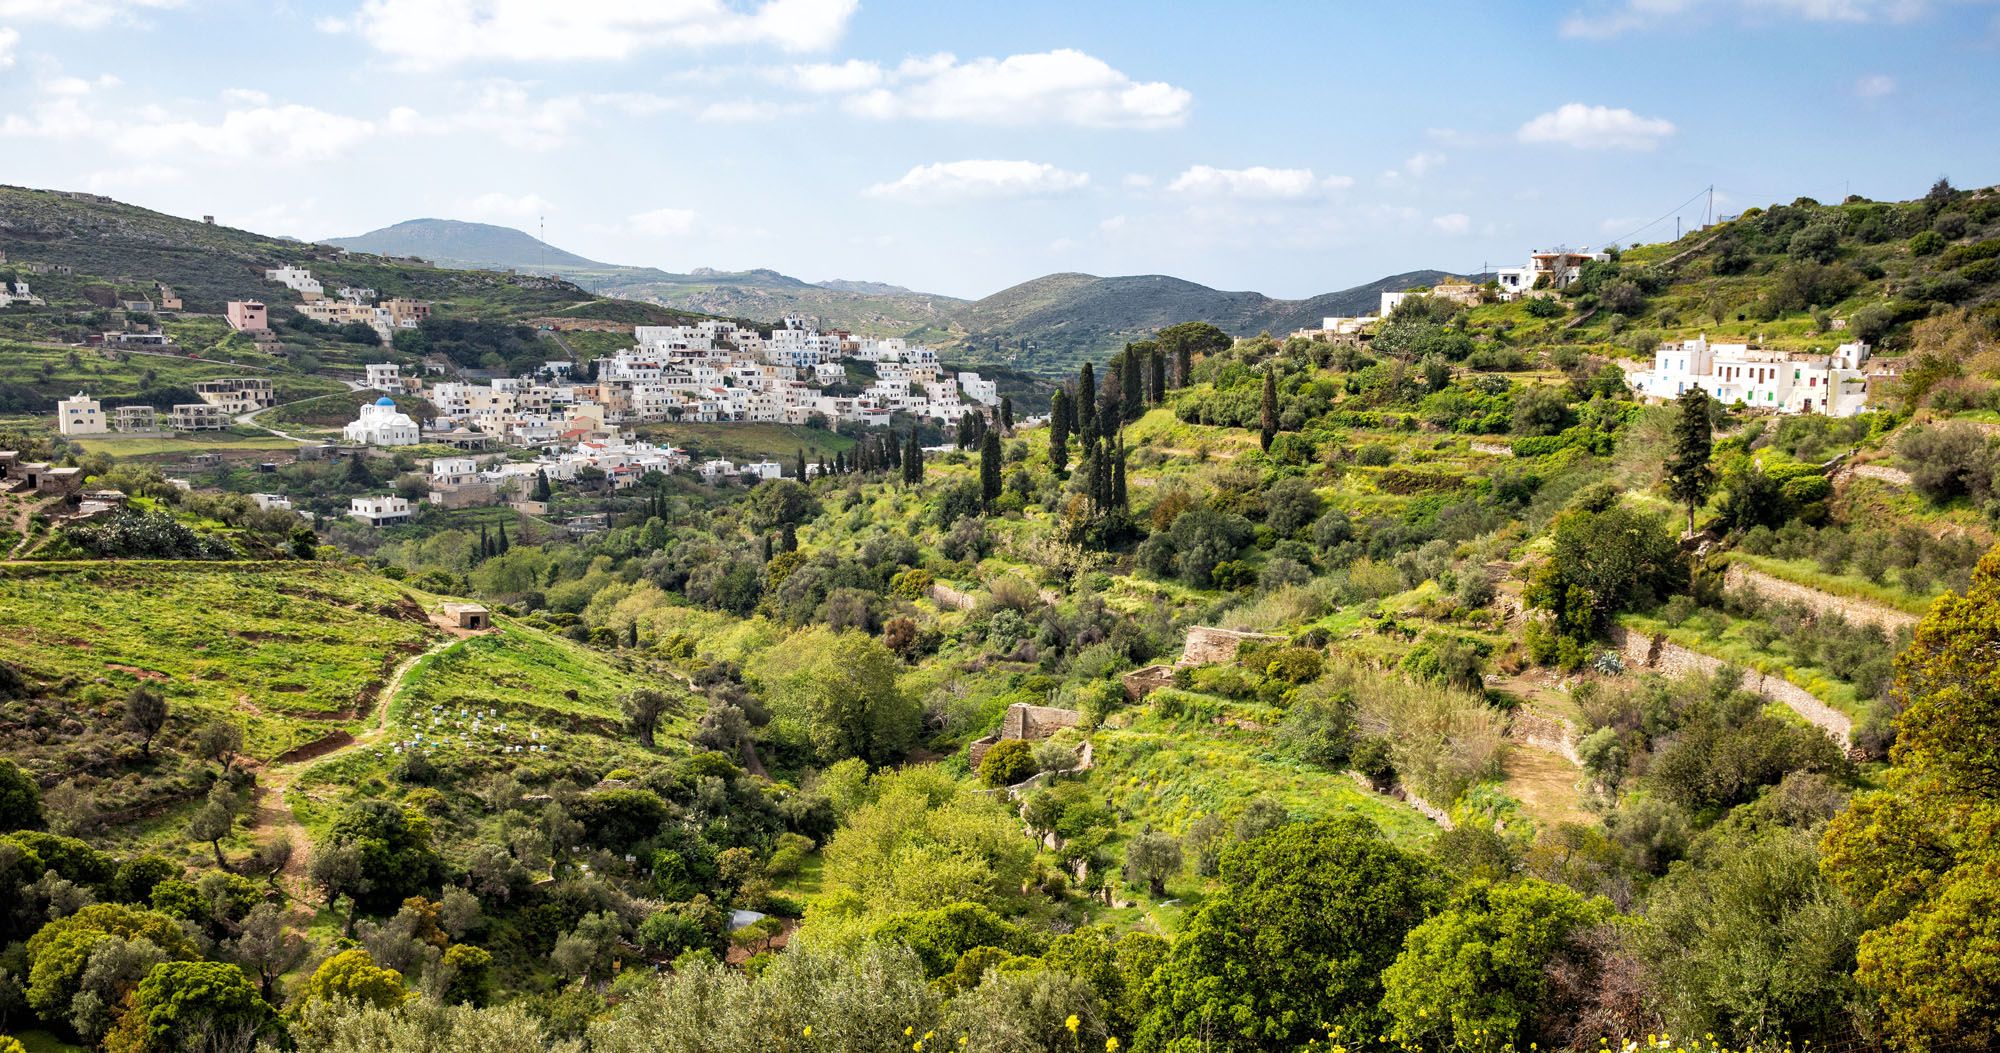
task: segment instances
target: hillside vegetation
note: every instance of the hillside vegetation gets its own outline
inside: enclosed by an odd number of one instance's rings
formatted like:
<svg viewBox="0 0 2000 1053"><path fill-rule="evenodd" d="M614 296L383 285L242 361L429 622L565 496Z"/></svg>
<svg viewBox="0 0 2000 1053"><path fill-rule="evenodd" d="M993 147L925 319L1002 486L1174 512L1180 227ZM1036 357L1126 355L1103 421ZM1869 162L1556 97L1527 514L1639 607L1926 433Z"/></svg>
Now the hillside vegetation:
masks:
<svg viewBox="0 0 2000 1053"><path fill-rule="evenodd" d="M144 519L53 531L2 579L28 608L5 655L21 770L0 764L1 870L22 894L5 918L24 1022L114 1052L163 1005L209 1007L247 1035L302 1049L1269 1051L1980 1049L1992 1045L2000 987L1991 945L2000 699L1988 661L2000 619L2000 446L1991 435L2000 285L1979 263L2000 230L2000 197L1939 186L1920 202L1783 205L1596 265L1559 297L1465 306L1417 295L1364 339L1242 339L1203 321L1168 325L1063 378L1045 425L968 417L942 452L909 433L862 435L815 478L706 486L682 473L592 499L609 528L574 537L503 509L306 536L240 512L233 474L181 494L145 465L92 463L145 499ZM1635 402L1619 363L1754 310L1786 346L1821 348L1860 332L1907 363L1863 416L1776 418L1691 393L1667 406ZM396 647L423 646L352 742L301 760L228 747L229 730L283 710L269 703L291 649L208 665L257 630L308 636L315 615L332 638L313 699L365 684ZM460 633L396 614L450 595L483 601L499 628ZM167 812L100 807L154 765L179 781ZM1851 288L1792 298L1807 268L1851 268ZM108 666L81 619L108 619L120 667ZM331 494L347 465L288 469ZM191 641L172 655L140 611ZM249 614L213 592L238 577Z"/></svg>

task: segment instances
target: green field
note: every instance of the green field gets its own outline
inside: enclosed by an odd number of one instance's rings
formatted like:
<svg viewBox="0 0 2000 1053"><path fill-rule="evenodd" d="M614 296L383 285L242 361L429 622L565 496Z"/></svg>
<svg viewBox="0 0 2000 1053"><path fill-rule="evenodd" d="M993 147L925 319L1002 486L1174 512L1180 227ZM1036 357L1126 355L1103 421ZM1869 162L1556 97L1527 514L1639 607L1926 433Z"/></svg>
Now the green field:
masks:
<svg viewBox="0 0 2000 1053"><path fill-rule="evenodd" d="M436 636L418 597L383 579L315 564L216 564L134 561L118 563L11 566L0 570L0 658L38 680L74 683L73 703L99 710L114 707L132 687L144 681L167 695L171 714L163 739L178 739L215 715L243 723L248 755L267 759L355 722L395 664Z"/></svg>
<svg viewBox="0 0 2000 1053"><path fill-rule="evenodd" d="M789 465L803 448L809 460L816 462L823 455L829 458L854 446L853 439L827 431L802 426L760 422L732 422L728 423L661 423L640 425L635 429L639 437L651 441L668 443L685 449L697 462L706 458L723 458L739 461L769 458Z"/></svg>

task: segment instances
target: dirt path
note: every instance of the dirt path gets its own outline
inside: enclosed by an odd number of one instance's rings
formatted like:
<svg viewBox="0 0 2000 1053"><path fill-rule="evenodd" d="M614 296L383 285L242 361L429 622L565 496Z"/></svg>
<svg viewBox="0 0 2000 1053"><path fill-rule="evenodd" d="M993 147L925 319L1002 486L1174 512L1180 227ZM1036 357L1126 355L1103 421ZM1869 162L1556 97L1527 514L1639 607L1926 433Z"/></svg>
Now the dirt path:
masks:
<svg viewBox="0 0 2000 1053"><path fill-rule="evenodd" d="M294 848L282 876L296 898L310 899L307 878L309 872L311 843L308 833L285 798L298 776L318 764L380 742L388 733L386 713L410 671L422 660L446 652L476 634L457 633L423 651L408 656L396 666L377 695L365 727L357 736L340 729L294 750L267 765L258 773L252 826L265 832L263 843L288 836Z"/></svg>
<svg viewBox="0 0 2000 1053"><path fill-rule="evenodd" d="M5 559L10 560L18 559L28 549L32 547L33 537L29 532L31 518L39 511L53 505L54 501L37 503L31 499L26 499L21 502L12 519L11 525L13 530L21 536L6 554Z"/></svg>
<svg viewBox="0 0 2000 1053"><path fill-rule="evenodd" d="M274 426L258 423L257 418L261 415L275 410L332 397L332 394L314 396L286 403L273 405L238 415L235 419L236 424L244 426L259 427L281 438L304 445L317 441L290 434ZM360 381L347 380L343 382L349 385L350 391L364 390L365 384Z"/></svg>

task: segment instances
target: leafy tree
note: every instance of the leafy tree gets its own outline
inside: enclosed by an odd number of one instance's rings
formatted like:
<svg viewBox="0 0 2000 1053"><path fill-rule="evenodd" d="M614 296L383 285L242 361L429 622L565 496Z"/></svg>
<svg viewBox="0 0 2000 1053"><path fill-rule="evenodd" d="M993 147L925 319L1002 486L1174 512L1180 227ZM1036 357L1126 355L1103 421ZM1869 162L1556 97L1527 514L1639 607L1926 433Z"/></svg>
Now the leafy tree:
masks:
<svg viewBox="0 0 2000 1053"><path fill-rule="evenodd" d="M236 937L226 944L231 955L238 963L255 972L258 979L260 995L268 1002L276 997L276 979L300 963L306 952L306 942L289 927L284 910L277 903L260 902L245 918Z"/></svg>
<svg viewBox="0 0 2000 1053"><path fill-rule="evenodd" d="M25 996L28 1005L47 1021L68 1021L80 996L98 997L102 1006L115 1005L124 992L112 990L107 997L84 989L86 974L98 952L119 949L129 944L144 944L166 959L193 960L200 955L192 939L175 920L160 913L117 904L95 904L83 907L74 914L50 922L27 941L28 968Z"/></svg>
<svg viewBox="0 0 2000 1053"><path fill-rule="evenodd" d="M232 832L235 815L235 795L226 781L217 780L211 787L205 803L190 820L188 833L194 840L210 843L218 868L228 869L227 862L219 843Z"/></svg>
<svg viewBox="0 0 2000 1053"><path fill-rule="evenodd" d="M1557 434L1570 424L1572 417L1568 403L1560 389L1546 385L1530 385L1523 388L1512 397L1512 426L1515 434L1525 436L1544 436Z"/></svg>
<svg viewBox="0 0 2000 1053"><path fill-rule="evenodd" d="M974 787L928 767L915 767L875 777L868 785L872 799L847 813L845 823L825 845L824 893L816 907L830 918L859 917L896 910L927 910L964 902L998 905L1017 894L1027 879L1034 848L1021 834L1020 820L1011 810L978 792Z"/></svg>
<svg viewBox="0 0 2000 1053"><path fill-rule="evenodd" d="M8 831L39 828L42 824L41 797L38 783L10 759L0 759L0 831Z"/></svg>
<svg viewBox="0 0 2000 1053"><path fill-rule="evenodd" d="M796 480L771 479L760 482L751 490L745 504L747 522L757 530L772 530L784 525L800 525L820 515L820 503L802 483Z"/></svg>
<svg viewBox="0 0 2000 1053"><path fill-rule="evenodd" d="M902 945L915 952L924 965L926 973L934 978L945 975L966 954L976 948L987 947L1015 950L1023 946L1023 933L983 904L961 902L930 910L895 914L877 925L871 935L874 940Z"/></svg>
<svg viewBox="0 0 2000 1053"><path fill-rule="evenodd" d="M921 715L920 701L898 688L898 660L880 641L862 634L815 628L794 635L784 646L770 649L755 658L746 672L761 686L771 707L775 733L804 738L824 764L855 756L877 765L902 758L917 737Z"/></svg>
<svg viewBox="0 0 2000 1053"><path fill-rule="evenodd" d="M1180 872L1184 863L1180 841L1162 832L1153 831L1140 834L1128 843L1125 860L1126 879L1133 884L1144 884L1151 896L1162 899L1166 894L1166 880Z"/></svg>
<svg viewBox="0 0 2000 1053"><path fill-rule="evenodd" d="M1693 387L1681 395L1677 401L1673 433L1673 449L1666 465L1668 488L1673 497L1686 507L1688 534L1694 533L1696 510L1706 499L1715 482L1715 472L1710 463L1713 438L1709 395L1701 387Z"/></svg>
<svg viewBox="0 0 2000 1053"><path fill-rule="evenodd" d="M1155 341L1164 356L1171 356L1174 364L1172 382L1177 387L1184 387L1191 383L1192 360L1195 355L1207 356L1229 350L1235 341L1226 333L1209 322L1191 321L1164 328L1155 334Z"/></svg>
<svg viewBox="0 0 2000 1053"><path fill-rule="evenodd" d="M105 1037L105 1053L168 1053L172 1051L204 1051L216 1048L245 1047L271 1024L276 1014L237 966L220 962L184 961L157 964L138 986L117 1026Z"/></svg>
<svg viewBox="0 0 2000 1053"><path fill-rule="evenodd" d="M351 904L346 929L351 934L358 911L358 897L369 890L372 880L365 871L360 849L351 843L326 843L312 852L308 872L309 881L321 891L330 910L342 896L349 898Z"/></svg>
<svg viewBox="0 0 2000 1053"><path fill-rule="evenodd" d="M167 704L163 694L143 684L136 686L129 692L125 701L123 722L126 730L142 735L142 752L149 756L151 742L164 726L167 715Z"/></svg>
<svg viewBox="0 0 2000 1053"><path fill-rule="evenodd" d="M1673 536L1659 519L1615 505L1596 512L1583 507L1563 514L1553 532L1552 558L1535 571L1525 595L1531 605L1555 612L1560 630L1582 636L1594 634L1618 611L1649 603L1652 599L1678 587L1685 579L1686 569Z"/></svg>
<svg viewBox="0 0 2000 1053"><path fill-rule="evenodd" d="M1264 836L1224 851L1220 889L1192 914L1147 988L1155 1004L1135 1041L1135 1049L1181 1048L1175 1043L1209 1044L1211 1048L1282 1051L1300 1049L1337 1026L1342 1034L1379 1035L1386 1021L1379 1008L1382 975L1403 948L1405 935L1432 914L1444 897L1444 878L1434 863L1396 848L1367 820L1347 816L1281 826Z"/></svg>
<svg viewBox="0 0 2000 1053"><path fill-rule="evenodd" d="M353 1003L389 1008L402 1004L409 996L400 973L395 970L378 967L368 951L357 948L338 953L323 961L304 982L294 997L290 1010L296 1015L321 1002L338 1004Z"/></svg>
<svg viewBox="0 0 2000 1053"><path fill-rule="evenodd" d="M346 885L346 892L360 910L378 914L391 914L410 896L434 891L441 882L442 861L432 843L430 821L420 813L379 799L354 801L331 825L326 843L335 846L349 846L359 854L359 872L367 877L360 887L351 882Z"/></svg>
<svg viewBox="0 0 2000 1053"><path fill-rule="evenodd" d="M657 726L662 716L678 709L681 699L660 689L640 688L622 697L621 708L627 727L644 747L654 748Z"/></svg>
<svg viewBox="0 0 2000 1053"><path fill-rule="evenodd" d="M1640 949L1659 994L1666 1023L1676 1033L1714 1033L1734 1043L1823 1042L1846 1029L1856 992L1852 975L1860 917L1821 871L1810 839L1783 829L1746 843L1718 839L1709 858L1678 862L1649 895Z"/></svg>
<svg viewBox="0 0 2000 1053"><path fill-rule="evenodd" d="M1005 739L993 744L982 757L978 767L981 778L988 786L1001 787L1014 785L1034 775L1037 769L1032 742L1018 739Z"/></svg>

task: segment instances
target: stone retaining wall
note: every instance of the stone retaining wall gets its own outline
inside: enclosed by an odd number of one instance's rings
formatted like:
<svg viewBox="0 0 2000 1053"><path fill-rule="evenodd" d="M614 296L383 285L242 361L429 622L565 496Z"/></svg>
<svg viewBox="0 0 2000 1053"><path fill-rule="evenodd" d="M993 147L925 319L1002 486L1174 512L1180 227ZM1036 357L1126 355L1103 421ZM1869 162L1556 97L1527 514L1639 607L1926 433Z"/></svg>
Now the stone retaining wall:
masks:
<svg viewBox="0 0 2000 1053"><path fill-rule="evenodd" d="M1671 674L1701 673L1711 675L1729 663L1676 644L1662 636L1651 637L1618 626L1613 628L1612 639L1628 670L1646 669ZM1824 730L1845 750L1851 747L1852 719L1779 675L1745 668L1742 688L1762 697L1785 705L1806 720Z"/></svg>
<svg viewBox="0 0 2000 1053"><path fill-rule="evenodd" d="M1508 731L1509 737L1533 747L1558 754L1579 768L1584 767L1576 750L1574 729L1566 719L1552 717L1523 708L1515 708L1511 716Z"/></svg>
<svg viewBox="0 0 2000 1053"><path fill-rule="evenodd" d="M1838 614L1851 623L1877 625L1890 634L1903 627L1914 627L1920 619L1917 615L1898 609L1856 598L1831 594L1780 578L1739 563L1731 563L1725 575L1725 586L1731 588L1746 587L1770 599L1801 603L1819 615Z"/></svg>

